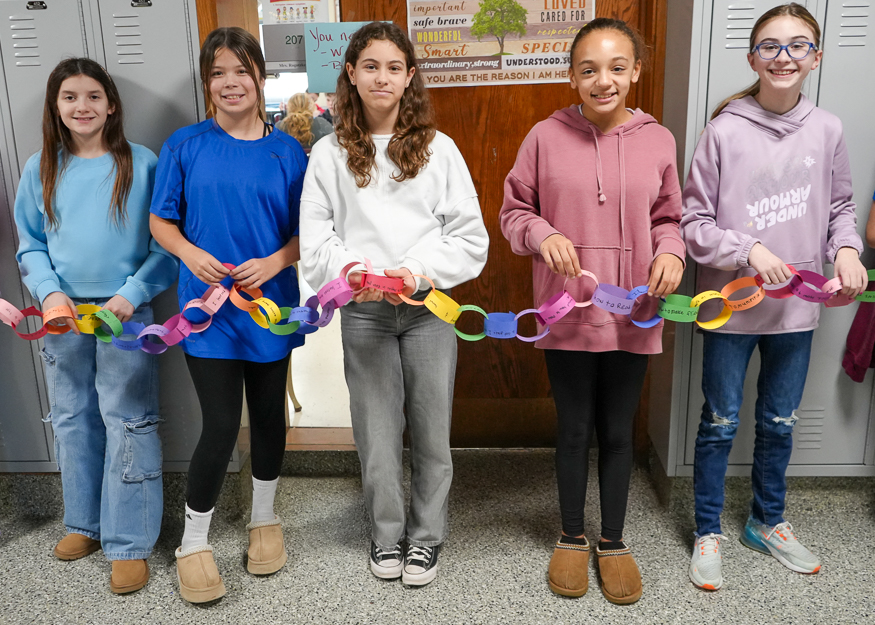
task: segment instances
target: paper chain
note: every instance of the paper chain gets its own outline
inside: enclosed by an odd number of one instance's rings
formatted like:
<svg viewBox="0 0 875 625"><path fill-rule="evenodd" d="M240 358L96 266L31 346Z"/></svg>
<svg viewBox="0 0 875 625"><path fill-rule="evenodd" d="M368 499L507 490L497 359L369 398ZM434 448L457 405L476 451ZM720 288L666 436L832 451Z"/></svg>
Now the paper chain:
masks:
<svg viewBox="0 0 875 625"><path fill-rule="evenodd" d="M335 310L349 302L355 293L346 278L350 269L361 263L351 263L342 270L340 277L328 283L302 307L281 307L262 295L261 289L241 287L237 284L211 286L201 297L189 301L181 312L162 324L122 323L110 312L94 305L78 305L76 315L66 306L54 307L42 313L33 306L20 310L0 297L0 321L11 327L22 339L35 340L49 334L65 334L70 327L50 325L49 320L72 316L81 331L124 350L139 350L159 355L191 334L202 332L210 326L213 317L227 300L248 313L259 326L277 335L312 333L331 322ZM437 289L429 277L418 275L432 286L424 301L413 300L403 294L404 279L375 274L368 261L360 289L371 288L395 294L409 305L424 306L445 322L455 324L462 312L471 311L481 314L485 319L483 332L471 335L454 328L457 335L466 341L478 341L487 336L500 339L517 338L526 342L534 342L548 335L551 326L577 307L595 306L617 315L630 315L635 301L648 291L647 286L639 286L629 291L614 285L599 283L593 272L581 272L597 284L590 301L576 302L564 288L538 308L515 313L487 313L476 305L460 305ZM760 276L739 278L729 283L720 291L706 291L695 296L669 295L660 301L657 314L644 322L629 318L638 327L651 328L664 318L676 322L695 322L704 329L717 329L726 323L734 312L754 307L766 298L784 299L794 296L813 303L823 303L828 307L844 306L856 301L875 302L875 291L867 291L853 299L839 294L841 283L838 278L828 279L822 275L788 266L794 275L787 285L774 289L766 289ZM520 335L517 328L518 319L531 312L545 329L532 338ZM723 309L713 320L698 321L700 305L714 299L723 300ZM36 332L24 334L16 329L27 316L41 317L44 325ZM195 324L184 315L190 309L200 310L210 316L206 322ZM752 295L735 300L729 298L737 292L750 287L758 288ZM869 284L875 282L875 270L868 270ZM159 338L161 343L148 340L150 336ZM135 335L135 340L125 339L124 335ZM253 299L242 298L241 291ZM225 263L230 271L235 266Z"/></svg>

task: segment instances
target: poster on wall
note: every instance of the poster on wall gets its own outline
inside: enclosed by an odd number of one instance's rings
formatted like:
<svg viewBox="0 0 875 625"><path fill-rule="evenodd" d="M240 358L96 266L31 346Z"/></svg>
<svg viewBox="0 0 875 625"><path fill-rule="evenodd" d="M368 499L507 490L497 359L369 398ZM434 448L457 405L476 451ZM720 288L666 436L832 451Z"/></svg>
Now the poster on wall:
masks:
<svg viewBox="0 0 875 625"><path fill-rule="evenodd" d="M429 87L521 84L566 82L571 44L579 29L594 18L596 0L407 0L409 33L415 48L420 71Z"/></svg>
<svg viewBox="0 0 875 625"><path fill-rule="evenodd" d="M306 72L306 56L304 42L304 26L329 21L329 3L334 0L261 0L262 16L262 36L267 71Z"/></svg>

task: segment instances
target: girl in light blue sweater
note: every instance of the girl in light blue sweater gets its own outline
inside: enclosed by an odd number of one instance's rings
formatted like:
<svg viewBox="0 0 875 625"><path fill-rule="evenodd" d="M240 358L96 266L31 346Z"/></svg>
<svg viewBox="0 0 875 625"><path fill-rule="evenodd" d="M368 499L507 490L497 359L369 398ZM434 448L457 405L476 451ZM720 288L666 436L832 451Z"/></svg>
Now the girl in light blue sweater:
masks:
<svg viewBox="0 0 875 625"><path fill-rule="evenodd" d="M17 258L24 283L45 311L67 308L67 314L49 323L68 326L73 332L46 335L43 354L57 460L61 472L64 497L66 534L53 551L62 561L81 558L101 548L112 563L111 591L126 594L143 587L149 579L148 559L160 529L163 508L161 447L159 435L157 359L143 351L125 351L81 332L72 315L79 304L95 305L113 313L120 320L152 324L151 299L173 283L178 263L151 238L148 221L156 158L148 148L127 142L123 133L122 105L112 78L99 64L84 58L61 61L48 78L43 120L43 149L28 160L22 173L14 210L20 242Z"/></svg>

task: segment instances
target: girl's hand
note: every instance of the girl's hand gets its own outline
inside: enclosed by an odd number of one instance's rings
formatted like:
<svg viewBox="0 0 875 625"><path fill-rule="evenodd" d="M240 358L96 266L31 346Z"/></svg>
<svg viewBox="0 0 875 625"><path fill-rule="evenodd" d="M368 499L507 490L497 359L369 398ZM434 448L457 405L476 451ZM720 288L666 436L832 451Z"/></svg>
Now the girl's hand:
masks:
<svg viewBox="0 0 875 625"><path fill-rule="evenodd" d="M840 278L843 287L840 292L844 295L853 298L859 295L865 290L868 283L867 271L862 263L860 262L858 252L854 248L844 247L839 249L836 255L834 265L835 275Z"/></svg>
<svg viewBox="0 0 875 625"><path fill-rule="evenodd" d="M410 297L415 291L416 282L411 273L407 268L403 267L395 270L385 270L385 275L389 277L402 278L404 282L403 295ZM391 293L384 293L384 298L390 303L396 306L404 302L397 294Z"/></svg>
<svg viewBox="0 0 875 625"><path fill-rule="evenodd" d="M683 263L680 258L670 253L664 253L657 256L652 265L651 270L650 278L648 282L648 295L655 297L663 297L674 292L678 287L683 275Z"/></svg>
<svg viewBox="0 0 875 625"><path fill-rule="evenodd" d="M352 300L357 303L360 303L374 301L381 301L384 297L384 293L377 289L369 288L353 295ZM354 290L360 288L362 283L362 272L356 271L347 275L347 281Z"/></svg>
<svg viewBox="0 0 875 625"><path fill-rule="evenodd" d="M43 301L41 310L46 311L59 306L67 306L76 315L76 305L66 294L61 291L56 291L48 295ZM68 326L75 334L80 335L80 330L73 317L60 317L50 321L49 324L57 326Z"/></svg>
<svg viewBox="0 0 875 625"><path fill-rule="evenodd" d="M119 295L115 295L103 305L103 310L106 310L112 313L122 323L129 321L135 310L133 305L125 298Z"/></svg>
<svg viewBox="0 0 875 625"><path fill-rule="evenodd" d="M229 270L225 267L214 257L204 250L193 245L190 246L180 258L182 261L196 277L206 284L215 285L221 282L229 274Z"/></svg>
<svg viewBox="0 0 875 625"><path fill-rule="evenodd" d="M770 285L779 284L790 280L793 276L792 272L782 260L772 253L762 244L758 242L751 249L749 253L748 260L749 265L757 271L765 283Z"/></svg>
<svg viewBox="0 0 875 625"><path fill-rule="evenodd" d="M272 257L265 258L256 258L248 260L236 267L230 273L231 277L239 284L244 287L259 287L271 279L280 272L282 268L276 260Z"/></svg>
<svg viewBox="0 0 875 625"><path fill-rule="evenodd" d="M549 236L543 240L540 246L540 251L550 270L559 275L569 278L579 278L582 274L577 254L575 249L571 241L562 235L557 233Z"/></svg>

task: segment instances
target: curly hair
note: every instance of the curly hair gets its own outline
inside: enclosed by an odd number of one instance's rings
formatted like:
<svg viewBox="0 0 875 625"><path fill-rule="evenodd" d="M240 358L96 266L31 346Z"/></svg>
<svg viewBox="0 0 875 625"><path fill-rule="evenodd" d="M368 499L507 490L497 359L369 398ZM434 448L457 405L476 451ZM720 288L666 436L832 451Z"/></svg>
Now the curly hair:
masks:
<svg viewBox="0 0 875 625"><path fill-rule="evenodd" d="M286 117L278 124L279 129L295 138L304 146L309 146L313 141L314 135L311 129L313 121L313 104L309 97L304 93L297 93L288 100Z"/></svg>
<svg viewBox="0 0 875 625"><path fill-rule="evenodd" d="M357 89L350 81L347 66L355 67L362 52L374 40L390 41L404 54L407 69L416 68L414 47L403 30L392 22L371 22L352 34L344 59L344 67L337 81L335 107L336 119L335 131L339 144L347 151L347 166L354 175L358 187L363 188L370 184L375 161L376 149L365 119L363 103ZM430 154L429 145L436 134L434 110L422 77L417 70L402 95L399 113L388 149L388 156L400 171L391 177L398 182L416 177L429 161Z"/></svg>
<svg viewBox="0 0 875 625"><path fill-rule="evenodd" d="M133 182L133 161L132 150L124 135L124 121L121 98L114 82L106 70L96 62L87 58L69 58L60 62L52 71L47 82L42 124L42 155L40 161L40 178L43 190L44 211L50 229L59 227L59 220L54 208L56 185L64 173L74 152L74 142L70 131L61 120L57 103L61 86L66 79L77 76L86 76L98 82L105 93L109 107L112 111L108 116L102 131L104 144L113 157L115 175L110 210L111 219L117 227L125 226L127 217L126 205Z"/></svg>

